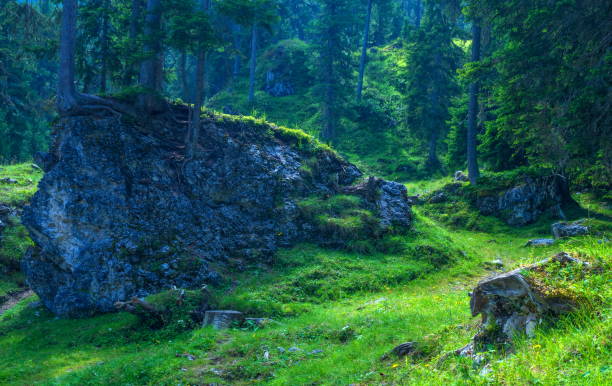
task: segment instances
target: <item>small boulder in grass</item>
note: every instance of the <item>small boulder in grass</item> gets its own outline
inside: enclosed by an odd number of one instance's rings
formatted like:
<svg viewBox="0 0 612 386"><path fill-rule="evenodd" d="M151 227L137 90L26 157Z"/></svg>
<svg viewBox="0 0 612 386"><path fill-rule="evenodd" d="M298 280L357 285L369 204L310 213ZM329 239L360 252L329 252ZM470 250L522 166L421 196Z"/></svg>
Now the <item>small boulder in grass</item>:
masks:
<svg viewBox="0 0 612 386"><path fill-rule="evenodd" d="M549 246L553 244L554 243L554 239L542 238L540 239L533 239L528 241L525 246L534 246L538 247L541 246Z"/></svg>
<svg viewBox="0 0 612 386"><path fill-rule="evenodd" d="M214 329L228 329L234 324L242 323L244 320L244 314L238 311L226 310L213 310L211 311L206 311L204 317L203 326L213 326Z"/></svg>
<svg viewBox="0 0 612 386"><path fill-rule="evenodd" d="M461 171L456 171L454 175L454 180L457 182L465 182L469 181L469 179L467 175L466 175Z"/></svg>
<svg viewBox="0 0 612 386"><path fill-rule="evenodd" d="M577 306L576 299L563 293L546 288L542 288L532 276L536 276L555 264L565 267L576 264L580 268L587 268L590 264L574 258L564 252L553 257L526 267L522 267L506 273L494 275L479 282L471 294L470 307L473 316L482 315L482 322L479 331L469 345L456 351L460 355L469 355L486 349L487 345L498 345L508 343L516 334L525 334L532 337L536 327L545 317L555 317L574 310Z"/></svg>
<svg viewBox="0 0 612 386"><path fill-rule="evenodd" d="M571 237L583 235L587 235L589 232L589 228L583 224L584 220L580 220L571 223L565 222L560 222L553 224L551 228L553 235L556 239L567 237Z"/></svg>
<svg viewBox="0 0 612 386"><path fill-rule="evenodd" d="M18 182L18 181L14 179L9 177L5 177L5 178L0 179L0 183L9 184L17 184Z"/></svg>

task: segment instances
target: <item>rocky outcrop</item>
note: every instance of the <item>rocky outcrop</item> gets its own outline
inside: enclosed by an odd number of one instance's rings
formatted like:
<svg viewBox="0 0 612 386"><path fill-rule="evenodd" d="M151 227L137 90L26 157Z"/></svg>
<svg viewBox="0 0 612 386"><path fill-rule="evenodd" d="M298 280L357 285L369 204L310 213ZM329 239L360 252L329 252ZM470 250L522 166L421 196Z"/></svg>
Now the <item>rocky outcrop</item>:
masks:
<svg viewBox="0 0 612 386"><path fill-rule="evenodd" d="M169 112L146 119L115 115L70 117L62 120L56 132L51 153L40 157L47 172L22 218L36 245L23 260L23 268L29 284L49 309L59 315L81 315L112 310L116 302L147 295L173 286L188 288L219 280L228 260L264 262L281 246L289 246L299 241L319 239L325 235L313 235L317 228L308 224L301 214L296 203L304 197L333 195L355 182L362 175L358 169L301 132L283 129L253 119L210 114L204 117L198 158L185 161L182 140L185 136L186 109L175 105ZM407 227L410 223L410 210L404 189L396 184L381 181L376 197L363 199L363 207L376 207L381 229L391 224Z"/></svg>
<svg viewBox="0 0 612 386"><path fill-rule="evenodd" d="M523 333L529 336L533 336L535 327L547 316L556 316L571 311L576 307L575 300L566 296L561 292L548 290L537 285L530 277L544 270L551 264L588 266L588 264L580 261L565 253L560 253L554 257L530 266L520 268L509 272L496 275L480 281L471 294L470 307L473 316L482 315L482 324L480 330L474 338L472 349L478 350L484 348L488 344L497 344L506 342L518 333Z"/></svg>
<svg viewBox="0 0 612 386"><path fill-rule="evenodd" d="M525 177L524 182L509 189L487 194L480 194L476 200L476 206L482 214L499 216L510 225L526 225L534 222L542 215L546 213L562 219L565 218L562 208L568 204L575 204L570 195L566 179L558 175L552 175L545 177Z"/></svg>
<svg viewBox="0 0 612 386"><path fill-rule="evenodd" d="M562 222L556 223L551 226L552 233L555 239L566 237L571 237L583 235L587 235L589 232L589 228L583 224L584 220L581 220L570 223Z"/></svg>

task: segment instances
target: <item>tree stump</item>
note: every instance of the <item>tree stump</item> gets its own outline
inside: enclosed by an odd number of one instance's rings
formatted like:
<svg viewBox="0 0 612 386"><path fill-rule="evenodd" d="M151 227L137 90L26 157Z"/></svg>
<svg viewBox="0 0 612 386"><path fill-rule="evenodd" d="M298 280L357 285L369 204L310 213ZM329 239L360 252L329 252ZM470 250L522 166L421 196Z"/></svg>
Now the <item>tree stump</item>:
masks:
<svg viewBox="0 0 612 386"><path fill-rule="evenodd" d="M226 329L230 327L234 322L241 322L245 319L242 313L238 311L224 310L215 310L213 311L206 311L204 317L203 326L207 326L211 325L216 329Z"/></svg>

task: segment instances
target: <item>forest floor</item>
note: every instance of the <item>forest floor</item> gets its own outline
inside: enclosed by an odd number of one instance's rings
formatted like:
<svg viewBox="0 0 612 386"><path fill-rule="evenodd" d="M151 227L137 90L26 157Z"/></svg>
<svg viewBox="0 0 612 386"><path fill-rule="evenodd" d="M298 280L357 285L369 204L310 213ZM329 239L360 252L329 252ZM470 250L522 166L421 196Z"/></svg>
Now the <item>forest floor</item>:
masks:
<svg viewBox="0 0 612 386"><path fill-rule="evenodd" d="M493 273L489 261L502 259L505 270L537 261L561 251L575 252L587 260L602 259L609 263L612 258L609 242L590 236L558 241L549 247L524 247L529 238L550 237L551 219L543 219L536 224L521 228L508 227L493 217L486 220L496 224L486 231L476 231L445 225L428 216L426 208L415 206L415 228L401 239L402 247L387 253L362 253L326 249L310 244L303 244L279 252L270 266L256 266L238 275L229 286L212 290L221 306L247 312L251 316L272 318L273 322L263 327L251 326L219 331L207 327L186 331L176 327L153 330L144 327L138 317L127 313L117 313L76 320L59 319L35 304L37 296L28 296L0 316L0 384L92 385L96 384L131 385L249 384L260 383L277 385L456 384L489 384L602 385L612 383L612 326L609 313L610 285L602 292L601 282L610 283L610 272L603 272L587 284L587 296L603 301L596 311L586 308L554 322L539 326L533 339L519 338L510 353L488 352L489 370L485 372L471 360L448 354L468 343L477 330L479 319L470 315L468 293L479 279ZM421 355L398 359L386 356L395 346L408 341L420 342ZM609 210L587 195L576 198L592 213L609 216ZM442 185L446 180L408 183L410 193L426 191Z"/></svg>

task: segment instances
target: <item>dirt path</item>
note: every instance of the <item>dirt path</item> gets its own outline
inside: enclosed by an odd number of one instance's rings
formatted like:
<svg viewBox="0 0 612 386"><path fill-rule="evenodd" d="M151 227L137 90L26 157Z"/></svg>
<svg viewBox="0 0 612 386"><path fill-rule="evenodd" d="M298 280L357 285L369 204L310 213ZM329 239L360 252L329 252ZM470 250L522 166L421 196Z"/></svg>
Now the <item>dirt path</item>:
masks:
<svg viewBox="0 0 612 386"><path fill-rule="evenodd" d="M9 299L0 305L0 315L1 315L22 300L34 294L32 290L29 289L24 291L9 295Z"/></svg>

